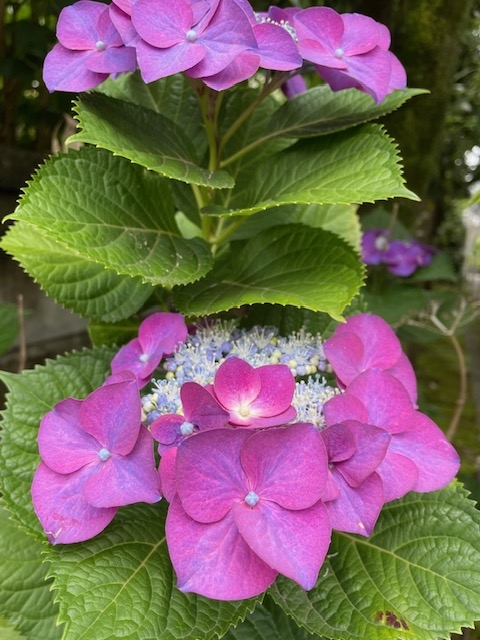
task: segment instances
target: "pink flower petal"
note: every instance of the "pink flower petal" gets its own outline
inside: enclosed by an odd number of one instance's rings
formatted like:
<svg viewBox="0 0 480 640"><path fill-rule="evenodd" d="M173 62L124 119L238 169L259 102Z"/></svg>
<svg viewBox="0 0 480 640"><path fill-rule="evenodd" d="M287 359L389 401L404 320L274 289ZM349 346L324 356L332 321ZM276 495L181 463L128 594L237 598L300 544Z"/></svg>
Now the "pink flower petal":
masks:
<svg viewBox="0 0 480 640"><path fill-rule="evenodd" d="M50 92L57 91L82 92L94 88L107 79L109 74L92 72L85 67L85 61L92 55L92 51L72 51L57 43L47 55L44 61L43 74L43 79L47 87Z"/></svg>
<svg viewBox="0 0 480 640"><path fill-rule="evenodd" d="M344 32L344 24L340 15L332 9L327 7L310 7L295 14L293 21L294 26L298 39L300 52L303 57L307 59L315 52L320 52L322 49L329 58L335 60L331 53L340 47Z"/></svg>
<svg viewBox="0 0 480 640"><path fill-rule="evenodd" d="M140 502L154 503L160 500L160 481L155 465L152 436L145 427L142 426L137 443L132 452L125 456L113 455L99 466L98 471L86 480L83 492L87 502L96 507L117 507Z"/></svg>
<svg viewBox="0 0 480 640"><path fill-rule="evenodd" d="M33 478L32 489L33 506L51 544L81 542L89 539L99 534L112 520L116 513L117 508L96 508L85 501L82 492L85 476L83 470L69 475L58 474L50 470L44 463L40 463Z"/></svg>
<svg viewBox="0 0 480 640"><path fill-rule="evenodd" d="M166 414L160 416L151 423L150 428L152 435L156 441L160 442L159 451L162 454L169 448L178 444L183 438L181 431L182 423L183 425L186 421L185 417L178 414Z"/></svg>
<svg viewBox="0 0 480 640"><path fill-rule="evenodd" d="M351 487L357 487L369 476L374 472L383 460L385 456L392 438L385 429L350 421L344 425L354 434L356 445L356 451L350 458L344 461L339 461L335 466Z"/></svg>
<svg viewBox="0 0 480 640"><path fill-rule="evenodd" d="M408 456L399 454L393 451L387 450L386 456L375 472L381 476L384 489L384 498L385 502L400 498L413 489L417 484L419 473L417 466Z"/></svg>
<svg viewBox="0 0 480 640"><path fill-rule="evenodd" d="M311 425L305 424L295 424L286 428L276 428L252 434L245 442L241 454L241 463L248 477L248 487L259 495L260 501L274 501L286 509L299 510L309 508L320 499L326 482L328 469L326 450L320 432Z"/></svg>
<svg viewBox="0 0 480 640"><path fill-rule="evenodd" d="M227 423L229 418L229 413L222 408L209 391L197 383L193 382L185 382L180 389L180 396L184 412L185 418L196 425L202 430L220 428L224 427Z"/></svg>
<svg viewBox="0 0 480 640"><path fill-rule="evenodd" d="M355 13L345 13L341 15L344 26L344 34L341 45L346 55L351 56L367 53L376 47L385 42L382 26L369 16Z"/></svg>
<svg viewBox="0 0 480 640"><path fill-rule="evenodd" d="M194 23L193 14L189 3L184 0L171 0L159 10L158 0L135 0L132 9L132 22L137 32L146 43L158 48L167 48L177 44L185 42L185 35Z"/></svg>
<svg viewBox="0 0 480 640"><path fill-rule="evenodd" d="M97 27L99 20L103 13L108 13L108 8L102 3L89 0L82 0L64 8L60 13L57 24L57 37L59 42L65 47L71 50L84 50L93 49L97 40L99 40Z"/></svg>
<svg viewBox="0 0 480 640"><path fill-rule="evenodd" d="M237 357L232 356L224 361L217 370L214 381L214 393L221 405L231 412L233 411L241 416L242 411L247 412L250 404L255 400L259 393L261 388L261 380L257 370L245 361Z"/></svg>
<svg viewBox="0 0 480 640"><path fill-rule="evenodd" d="M232 513L241 535L253 551L272 568L301 585L305 589L309 590L315 586L319 571L329 547L331 535L331 525L325 505L320 501L308 509L297 511L286 510L273 502L261 501L252 508L244 502L233 503Z"/></svg>
<svg viewBox="0 0 480 640"><path fill-rule="evenodd" d="M44 415L41 421L38 436L39 453L46 465L54 472L67 474L76 471L89 463L98 461L97 451L102 447L93 436L85 432L80 422L80 408L83 401L69 398L58 403L51 411Z"/></svg>
<svg viewBox="0 0 480 640"><path fill-rule="evenodd" d="M176 466L177 448L173 447L167 450L162 454L159 465L159 471L161 491L164 497L168 502L172 501L176 493Z"/></svg>
<svg viewBox="0 0 480 640"><path fill-rule="evenodd" d="M160 351L165 355L171 355L179 343L185 342L188 332L184 318L180 313L158 312L147 317L140 325L138 335L140 343L145 353L152 354Z"/></svg>
<svg viewBox="0 0 480 640"><path fill-rule="evenodd" d="M284 70L292 70L301 67L303 61L296 44L291 36L284 28L277 25L266 22L252 26L257 41L258 51L260 55L260 66L267 69Z"/></svg>
<svg viewBox="0 0 480 640"><path fill-rule="evenodd" d="M250 404L250 411L252 415L260 417L269 417L280 414L287 411L292 401L295 389L295 380L288 366L281 364L260 366L255 370L258 374L260 378L261 386L259 394Z"/></svg>
<svg viewBox="0 0 480 640"><path fill-rule="evenodd" d="M111 453L125 455L131 452L137 441L141 425L141 403L137 385L133 379L105 385L95 390L84 400L80 409L80 421L85 431L94 437Z"/></svg>
<svg viewBox="0 0 480 640"><path fill-rule="evenodd" d="M177 492L187 514L199 522L205 523L217 521L223 518L230 509L233 501L242 500L248 493L247 479L240 463L240 451L245 441L252 434L247 430L218 429L201 432L183 441L178 447L177 460Z"/></svg>
<svg viewBox="0 0 480 640"><path fill-rule="evenodd" d="M230 513L216 523L202 524L191 519L182 508L180 501L176 496L169 507L166 523L166 537L171 560L178 579L177 587L184 592L192 592L218 600L239 600L257 596L267 589L275 580L278 573L257 556L242 538Z"/></svg>

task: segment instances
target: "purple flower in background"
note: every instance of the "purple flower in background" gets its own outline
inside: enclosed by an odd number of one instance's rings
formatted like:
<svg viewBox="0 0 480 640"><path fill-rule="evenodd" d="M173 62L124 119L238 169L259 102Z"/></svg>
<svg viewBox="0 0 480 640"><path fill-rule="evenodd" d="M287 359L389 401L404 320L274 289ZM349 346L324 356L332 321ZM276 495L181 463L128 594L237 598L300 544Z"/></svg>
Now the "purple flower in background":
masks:
<svg viewBox="0 0 480 640"><path fill-rule="evenodd" d="M91 393L85 400L67 399L62 401L42 418L38 436L39 452L42 459L33 479L32 496L35 511L51 543L68 543L86 540L96 535L106 527L113 518L119 506L140 502L152 503L160 500L159 480L155 465L152 436L140 422L141 406L137 383L133 377L129 380L103 386Z"/></svg>
<svg viewBox="0 0 480 640"><path fill-rule="evenodd" d="M431 263L435 249L416 241L409 242L405 242L398 240L392 240L384 254L383 261L387 266L388 271L393 274L402 277L407 277L413 274L418 268L427 266Z"/></svg>
<svg viewBox="0 0 480 640"><path fill-rule="evenodd" d="M280 364L276 365L266 365L255 368L245 361L237 357L229 357L220 366L214 378L213 394L218 401L230 414L229 423L236 426L251 427L269 427L283 425L293 420L297 413L291 404L295 388L295 380L288 366Z"/></svg>
<svg viewBox="0 0 480 640"><path fill-rule="evenodd" d="M417 389L415 373L411 364L407 357L403 352L400 342L391 327L381 317L371 314L360 314L348 318L347 322L338 326L332 337L325 342L324 351L337 377L338 382L341 387L346 388L359 375L363 372L372 369L382 369L398 379L402 383L409 394L413 405L417 400Z"/></svg>
<svg viewBox="0 0 480 640"><path fill-rule="evenodd" d="M109 8L105 4L88 0L82 0L61 10L57 25L57 37L59 41L47 55L44 62L43 77L49 92L54 90L79 92L94 88L113 74L136 70L136 58L135 49L125 45L110 17Z"/></svg>
<svg viewBox="0 0 480 640"><path fill-rule="evenodd" d="M304 59L314 63L317 71L326 81L334 91L350 88L355 88L370 94L378 104L390 91L406 87L406 77L400 62L388 49L390 42L389 33L385 26L366 16L354 13L350 14L339 14L329 7L311 7L294 14L293 23L298 40L299 50Z"/></svg>
<svg viewBox="0 0 480 640"><path fill-rule="evenodd" d="M177 446L185 438L199 431L222 428L228 423L229 413L223 409L211 394L202 386L194 382L185 382L180 389L180 396L183 408L183 414L164 414L153 421L150 427L152 435L159 443L159 452L163 454L168 448Z"/></svg>
<svg viewBox="0 0 480 640"><path fill-rule="evenodd" d="M384 429L392 435L385 457L376 470L382 479L386 502L404 496L408 491L427 492L445 487L453 478L459 470L459 457L438 426L425 415L416 411L405 388L398 380L388 373L379 369L370 369L355 378L343 394L331 398L324 406L324 414L328 425L352 420Z"/></svg>
<svg viewBox="0 0 480 640"><path fill-rule="evenodd" d="M391 438L390 434L384 429L350 420L340 423L333 424L319 432L325 443L328 457L329 467L327 486L323 499L329 513L333 529L369 536L372 531L385 500L382 481L376 470L384 458Z"/></svg>
<svg viewBox="0 0 480 640"><path fill-rule="evenodd" d="M362 260L365 264L374 265L381 264L384 260L384 256L390 242L389 237L390 235L388 229L372 229L365 231L362 235L361 247L362 249Z"/></svg>
<svg viewBox="0 0 480 640"><path fill-rule="evenodd" d="M167 542L171 559L178 578L178 587L184 592L194 592L214 599L231 600L253 597L264 591L280 572L295 581L307 590L314 586L330 542L331 527L325 506L321 500L327 474L327 459L324 445L311 425L298 424L285 428L276 428L257 432L241 429L222 429L202 432L179 445L176 462L176 494L170 506L166 526Z"/></svg>
<svg viewBox="0 0 480 640"><path fill-rule="evenodd" d="M186 341L187 329L183 316L177 313L159 312L146 318L140 325L137 338L132 340L121 348L112 360L111 365L112 374L117 374L123 371L130 371L136 376L139 387L143 387L150 381L151 375L165 355L171 355L178 343Z"/></svg>

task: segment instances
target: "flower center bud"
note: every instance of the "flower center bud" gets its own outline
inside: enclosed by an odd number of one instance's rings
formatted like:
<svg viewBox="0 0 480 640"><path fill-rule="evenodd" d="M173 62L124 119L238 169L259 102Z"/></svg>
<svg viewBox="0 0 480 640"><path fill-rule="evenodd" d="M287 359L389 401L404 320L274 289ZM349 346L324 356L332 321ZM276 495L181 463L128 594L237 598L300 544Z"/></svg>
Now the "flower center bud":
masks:
<svg viewBox="0 0 480 640"><path fill-rule="evenodd" d="M334 53L336 58L342 59L340 58L342 58L344 54L344 50L341 48L337 48Z"/></svg>
<svg viewBox="0 0 480 640"><path fill-rule="evenodd" d="M195 425L187 421L184 421L180 426L180 432L182 436L187 436L191 435L194 431L195 427Z"/></svg>
<svg viewBox="0 0 480 640"><path fill-rule="evenodd" d="M99 452L98 450L98 456L102 462L104 462L108 460L111 456L111 454L106 448L102 448Z"/></svg>
<svg viewBox="0 0 480 640"><path fill-rule="evenodd" d="M139 356L139 360L143 363L147 362L149 358L149 354L145 353L144 353Z"/></svg>
<svg viewBox="0 0 480 640"><path fill-rule="evenodd" d="M254 507L259 501L259 497L254 491L250 491L245 497L244 500L250 507Z"/></svg>
<svg viewBox="0 0 480 640"><path fill-rule="evenodd" d="M194 29L190 29L186 34L186 38L188 42L195 42L197 38L197 34L195 30Z"/></svg>
<svg viewBox="0 0 480 640"><path fill-rule="evenodd" d="M384 251L388 248L388 239L383 236L379 236L375 241L375 247L377 250Z"/></svg>
<svg viewBox="0 0 480 640"><path fill-rule="evenodd" d="M98 51L104 51L106 48L106 46L104 42L100 40L96 42L95 46Z"/></svg>

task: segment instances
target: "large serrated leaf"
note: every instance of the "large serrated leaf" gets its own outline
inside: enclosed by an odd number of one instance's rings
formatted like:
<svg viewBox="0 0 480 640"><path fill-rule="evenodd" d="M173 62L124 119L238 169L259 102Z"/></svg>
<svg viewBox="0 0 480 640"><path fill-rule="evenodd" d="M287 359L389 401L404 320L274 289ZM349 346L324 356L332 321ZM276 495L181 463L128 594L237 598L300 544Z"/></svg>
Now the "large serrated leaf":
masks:
<svg viewBox="0 0 480 640"><path fill-rule="evenodd" d="M446 640L463 626L471 627L480 610L480 513L459 483L453 483L443 490L425 494L412 493L385 506L370 538L344 534L334 534L328 557L315 588L307 593L285 579L278 580L270 592L276 602L301 625L311 632L337 640L374 638L378 640Z"/></svg>
<svg viewBox="0 0 480 640"><path fill-rule="evenodd" d="M5 501L16 521L32 532L43 536L43 531L34 513L30 495L30 490L33 474L39 462L37 443L38 428L42 416L58 402L69 396L84 397L103 383L109 372L109 365L115 351L105 348L94 350L88 350L63 357L19 374L0 371L0 380L6 384L9 390L6 407L2 414L2 427L0 445L1 488Z"/></svg>
<svg viewBox="0 0 480 640"><path fill-rule="evenodd" d="M183 131L173 120L153 111L126 101L115 99L99 93L86 93L76 105L75 109L81 130L69 138L69 142L73 141L86 142L110 151L146 168L158 172L167 177L189 183L218 189L231 188L234 183L232 177L225 171L211 171L199 165L197 151Z"/></svg>
<svg viewBox="0 0 480 640"><path fill-rule="evenodd" d="M184 594L175 587L176 580L169 558L164 535L165 502L154 505L138 505L121 509L109 527L101 534L87 543L51 548L48 554L55 586L61 603L60 619L67 624L64 640L108 640L119 637L135 640L175 640L186 639L207 640L216 635L221 636L255 607L256 599L232 602L216 601L192 594Z"/></svg>
<svg viewBox="0 0 480 640"><path fill-rule="evenodd" d="M337 236L322 229L314 229L301 225L284 225L273 230L269 229L249 240L238 249L233 243L230 255L216 264L209 275L194 285L174 289L174 299L179 309L186 314L207 315L249 304L266 303L290 305L327 313L339 320L343 310L357 292L362 282L363 268L356 253Z"/></svg>
<svg viewBox="0 0 480 640"><path fill-rule="evenodd" d="M323 135L342 130L383 116L397 109L408 100L414 96L429 92L421 89L412 89L398 90L391 93L379 104L375 104L370 96L355 89L333 92L326 84L311 89L287 101L272 117L264 136L268 139L271 135L299 138Z"/></svg>
<svg viewBox="0 0 480 640"><path fill-rule="evenodd" d="M47 567L41 555L43 544L23 531L11 521L0 503L0 574L2 578L0 582L0 638L4 640L59 640L62 635L62 627L56 625L58 606L53 603L53 595L51 591L51 580L46 581ZM3 615L12 626L11 633L1 623Z"/></svg>
<svg viewBox="0 0 480 640"><path fill-rule="evenodd" d="M317 138L301 140L291 147L257 164L253 180L250 176L244 180L240 174L235 188L225 196L223 205L210 210L207 206L202 212L217 215L249 215L261 210L284 204L357 204L396 197L419 199L405 187L396 147L380 125L368 124L346 131Z"/></svg>
<svg viewBox="0 0 480 640"><path fill-rule="evenodd" d="M27 223L18 222L8 230L1 242L3 249L12 255L48 295L64 306L83 316L105 322L114 322L127 318L136 312L151 295L152 286L141 282L140 278L118 275L112 270L105 269L102 265L74 253Z"/></svg>
<svg viewBox="0 0 480 640"><path fill-rule="evenodd" d="M87 260L96 262L120 274L141 278L145 282L167 286L192 282L209 271L212 261L209 246L200 238L186 239L181 237L174 220L174 209L168 181L104 150L86 148L53 158L41 167L26 190L16 211L9 217L24 221L40 229L42 233Z"/></svg>

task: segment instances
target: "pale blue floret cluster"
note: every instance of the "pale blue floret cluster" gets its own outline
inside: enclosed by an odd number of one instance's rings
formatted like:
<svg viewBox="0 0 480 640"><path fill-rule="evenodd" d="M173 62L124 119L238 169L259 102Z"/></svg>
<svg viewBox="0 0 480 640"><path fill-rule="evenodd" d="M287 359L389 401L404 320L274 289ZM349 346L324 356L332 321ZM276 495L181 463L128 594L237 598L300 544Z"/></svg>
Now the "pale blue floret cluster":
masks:
<svg viewBox="0 0 480 640"><path fill-rule="evenodd" d="M173 355L165 360L162 366L165 372L165 378L152 380L151 392L142 397L143 421L149 424L161 415L181 412L180 388L184 383L193 381L204 386L212 383L219 366L228 356L238 356L254 367L276 364L284 364L289 367L294 377L302 379L297 380L293 404L297 412L297 421L314 423L320 427L324 427L323 404L340 390L330 386L319 373L327 371L328 365L323 350L321 338L302 329L285 337L278 336L278 330L273 327L255 327L251 329L239 329L233 321L227 322L218 321L198 328L194 334L188 336L186 342L180 345Z"/></svg>

